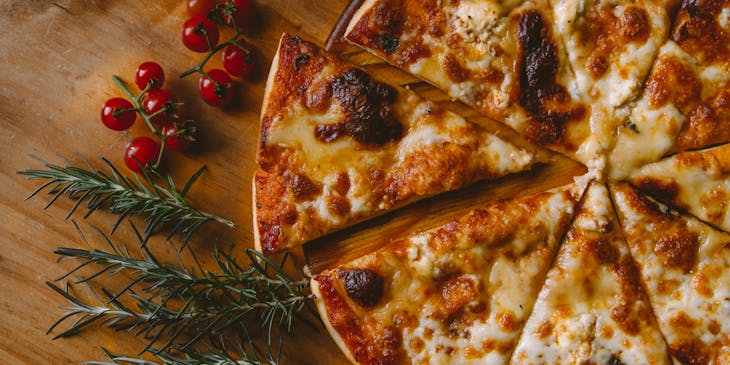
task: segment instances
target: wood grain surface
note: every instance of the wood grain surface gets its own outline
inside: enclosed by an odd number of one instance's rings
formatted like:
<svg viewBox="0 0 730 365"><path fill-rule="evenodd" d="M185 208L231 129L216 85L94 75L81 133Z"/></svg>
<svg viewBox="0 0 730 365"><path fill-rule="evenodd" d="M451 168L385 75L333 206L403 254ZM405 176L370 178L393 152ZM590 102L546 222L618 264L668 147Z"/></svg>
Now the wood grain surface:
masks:
<svg viewBox="0 0 730 365"><path fill-rule="evenodd" d="M44 194L26 202L22 199L38 185L15 173L41 164L27 155L33 154L51 162L61 163L60 155L77 162L76 152L92 159L102 155L121 167L125 143L147 131L140 121L127 132L112 132L99 122L99 108L107 98L123 95L110 80L113 73L131 83L136 65L148 60L159 62L167 72L166 85L185 103L184 115L199 121L200 143L186 155L171 153L167 159L167 169L180 183L203 164L210 168L189 193L191 202L202 209L234 220L238 226L233 230L211 224L193 238L191 245L207 266L211 262L205 258L216 242L239 252L252 245L250 181L254 170L260 108L266 75L281 32L290 32L323 45L347 2L343 0L277 1L257 1L257 23L246 37L256 50L257 67L252 77L240 81L235 104L223 109L207 106L197 94L197 76L179 80L175 74L195 65L203 55L186 50L180 41L180 29L186 17L183 1L21 0L0 0L0 119L0 364L75 364L103 358L99 345L117 353L136 354L145 343L129 334L95 327L69 339L53 340L45 332L60 314L64 300L46 287L45 282L61 275L74 265L67 262L57 263L52 251L58 246L79 247L80 241L72 224L63 218L74 203L63 198L47 210L42 210L49 197ZM527 173L487 183L425 201L308 245L305 252L316 270L384 245L390 239L446 221L485 201L540 190L566 183L583 171L579 165L563 157L539 150L544 164ZM479 116L463 105L448 101L444 94L363 52L347 46L342 51L346 58L364 66L381 79L411 87L418 92L518 143L525 143L507 128ZM341 364L347 361L325 331L295 325L284 349L284 364ZM96 225L107 231L115 217L99 211L84 221L79 213L74 217L92 242L98 242L89 225ZM113 236L115 240L135 244L130 230L123 228ZM160 240L154 240L155 250L170 257L171 249ZM212 60L211 67L221 67L217 57ZM114 277L100 284L114 286ZM303 255L298 251L296 259L303 265Z"/></svg>

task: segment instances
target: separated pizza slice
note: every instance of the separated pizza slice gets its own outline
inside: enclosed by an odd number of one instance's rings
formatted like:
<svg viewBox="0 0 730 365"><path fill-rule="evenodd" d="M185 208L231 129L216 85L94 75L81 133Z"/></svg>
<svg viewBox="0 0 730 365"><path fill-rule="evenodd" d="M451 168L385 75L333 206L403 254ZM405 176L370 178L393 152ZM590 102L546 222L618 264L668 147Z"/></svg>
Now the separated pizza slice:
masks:
<svg viewBox="0 0 730 365"><path fill-rule="evenodd" d="M522 327L529 314L560 241L566 230L582 191L575 183L561 188L531 196L505 201L495 201L443 226L396 241L377 251L313 277L312 286L320 314L333 338L352 361L359 364L503 364L508 361Z"/></svg>
<svg viewBox="0 0 730 365"><path fill-rule="evenodd" d="M470 105L485 115L505 123L534 142L574 157L587 164L596 154L591 149L593 145L585 143L590 134L590 104L585 103L570 68L567 56L557 40L552 25L552 13L546 0L528 1L488 1L466 0L454 2L436 2L428 0L366 0L348 25L345 37L351 42L435 85L453 98Z"/></svg>
<svg viewBox="0 0 730 365"><path fill-rule="evenodd" d="M643 195L626 181L611 186L615 202L627 241L649 295L661 330L669 346L671 355L681 364L730 364L730 283L730 235L718 231L694 218L676 213L669 208Z"/></svg>
<svg viewBox="0 0 730 365"><path fill-rule="evenodd" d="M410 91L379 82L363 71L308 42L286 34L281 39L267 83L262 111L260 143L257 156L258 168L254 176L253 191L255 241L257 248L266 254L289 248L424 197L456 189L482 179L490 179L529 169L535 160L533 154L498 137L456 115L420 98Z"/></svg>
<svg viewBox="0 0 730 365"><path fill-rule="evenodd" d="M653 0L640 2L629 0L550 0L554 16L555 32L564 45L580 90L587 95L591 101L611 109L617 108L640 95L644 81L654 61L658 51L668 38L670 24L669 13L679 0Z"/></svg>
<svg viewBox="0 0 730 365"><path fill-rule="evenodd" d="M720 146L703 150L682 152L654 163L646 165L632 174L629 180L643 192L663 202L686 212L725 231L730 233L730 143Z"/></svg>
<svg viewBox="0 0 730 365"><path fill-rule="evenodd" d="M635 264L624 239L605 185L594 183L588 189L564 240L523 331L510 364L671 364L667 347L661 334Z"/></svg>
<svg viewBox="0 0 730 365"><path fill-rule="evenodd" d="M730 0L714 1L682 1L671 32L671 40L663 45L646 83L644 92L629 116L619 129L616 145L609 158L609 175L615 178L625 178L638 168L648 163L654 162L669 153L702 148L730 141Z"/></svg>

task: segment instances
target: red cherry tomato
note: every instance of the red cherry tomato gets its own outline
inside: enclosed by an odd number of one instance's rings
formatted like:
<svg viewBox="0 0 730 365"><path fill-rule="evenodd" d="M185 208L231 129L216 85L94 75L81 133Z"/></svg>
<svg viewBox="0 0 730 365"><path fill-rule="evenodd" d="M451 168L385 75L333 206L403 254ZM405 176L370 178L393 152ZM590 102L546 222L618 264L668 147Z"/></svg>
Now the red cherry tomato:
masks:
<svg viewBox="0 0 730 365"><path fill-rule="evenodd" d="M147 114L151 115L166 107L166 111L152 118L152 122L158 125L162 125L169 121L171 116L175 114L177 99L174 95L164 90L158 89L154 89L147 92L142 102L142 108Z"/></svg>
<svg viewBox="0 0 730 365"><path fill-rule="evenodd" d="M239 26L239 27L249 25L253 18L254 8L253 4L251 0L224 0L220 2L225 5L231 4L235 7L235 11L233 13L233 17L228 17L224 12L223 17L227 24L233 25L233 20L235 20L235 24ZM224 5L221 9L225 9Z"/></svg>
<svg viewBox="0 0 730 365"><path fill-rule="evenodd" d="M219 31L217 25L205 17L197 16L186 21L183 26L182 35L182 40L185 46L191 50L197 52L206 52L217 45L219 38ZM204 32L207 32L209 44L205 37Z"/></svg>
<svg viewBox="0 0 730 365"><path fill-rule="evenodd" d="M186 3L187 11L190 17L194 17L199 16L206 17L209 13L216 5L216 0L187 0Z"/></svg>
<svg viewBox="0 0 730 365"><path fill-rule="evenodd" d="M233 88L231 76L221 69L213 69L207 72L208 76L201 76L199 83L199 90L204 101L211 105L218 106L222 106L227 104L232 100L233 94ZM216 85L212 80L213 80L219 85Z"/></svg>
<svg viewBox="0 0 730 365"><path fill-rule="evenodd" d="M168 137L165 140L165 144L166 148L180 152L183 152L189 148L190 148L194 141L190 139L184 135L175 136L179 133L179 126L175 123L171 123L163 126L161 130L161 134Z"/></svg>
<svg viewBox="0 0 730 365"><path fill-rule="evenodd" d="M135 76L135 82L139 89L141 90L150 85L150 89L158 89L162 87L165 79L164 72L161 66L154 62L144 62L137 68Z"/></svg>
<svg viewBox="0 0 730 365"><path fill-rule="evenodd" d="M225 48L221 54L222 63L226 71L233 76L243 77L247 75L252 71L254 64L254 60L251 52L247 51L236 45L230 45Z"/></svg>
<svg viewBox="0 0 730 365"><path fill-rule="evenodd" d="M155 163L160 151L160 145L150 137L142 136L134 139L126 146L125 150L124 159L125 163L130 170L137 172L141 172L142 168L146 168Z"/></svg>
<svg viewBox="0 0 730 365"><path fill-rule="evenodd" d="M136 119L136 112L133 105L127 100L119 97L107 100L103 105L101 112L101 119L104 125L110 129L117 131L122 131L127 129L132 126Z"/></svg>

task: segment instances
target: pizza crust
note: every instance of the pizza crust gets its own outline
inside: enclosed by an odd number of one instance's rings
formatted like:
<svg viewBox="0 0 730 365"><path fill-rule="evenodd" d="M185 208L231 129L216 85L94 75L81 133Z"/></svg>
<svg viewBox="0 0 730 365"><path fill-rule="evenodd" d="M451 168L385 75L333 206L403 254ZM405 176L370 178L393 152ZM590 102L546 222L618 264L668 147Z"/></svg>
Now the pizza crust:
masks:
<svg viewBox="0 0 730 365"><path fill-rule="evenodd" d="M324 301L322 300L322 296L320 292L319 282L313 277L310 281L311 290L314 297L315 304L320 315L320 317L332 339L335 342L342 352L353 365L358 363L338 332L334 328L330 320Z"/></svg>

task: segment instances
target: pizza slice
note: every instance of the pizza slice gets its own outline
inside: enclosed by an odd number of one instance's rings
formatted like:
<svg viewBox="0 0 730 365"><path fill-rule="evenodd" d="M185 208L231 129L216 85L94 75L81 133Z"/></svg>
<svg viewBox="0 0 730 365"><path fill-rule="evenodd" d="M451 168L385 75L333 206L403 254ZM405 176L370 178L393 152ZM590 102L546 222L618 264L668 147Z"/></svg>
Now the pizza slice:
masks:
<svg viewBox="0 0 730 365"><path fill-rule="evenodd" d="M671 364L667 348L658 327L637 269L621 232L605 185L594 183L589 188L550 270L512 357L511 364Z"/></svg>
<svg viewBox="0 0 730 365"><path fill-rule="evenodd" d="M669 153L706 147L730 141L730 0L716 1L683 1L675 20L670 41L663 45L646 83L644 92L629 116L619 129L616 144L609 158L609 176L619 179L625 178L634 170L648 163L654 162Z"/></svg>
<svg viewBox="0 0 730 365"><path fill-rule="evenodd" d="M671 355L681 364L730 364L730 271L730 235L718 231L694 218L676 213L667 207L644 196L627 182L612 184L614 199L631 253L637 264L643 281L648 291L659 326L669 346Z"/></svg>
<svg viewBox="0 0 730 365"><path fill-rule="evenodd" d="M620 107L629 101L639 96L644 82L659 49L667 41L670 23L669 11L680 0L668 1L597 0L550 0L554 15L555 32L564 45L579 87L582 92L588 95L591 101L612 109Z"/></svg>
<svg viewBox="0 0 730 365"><path fill-rule="evenodd" d="M354 15L345 34L347 40L431 83L461 101L490 117L505 123L534 142L574 157L586 164L596 154L586 142L590 134L590 104L585 103L571 71L567 56L557 40L552 25L552 14L546 0L528 1L465 0L454 2L436 2L428 0L367 0Z"/></svg>
<svg viewBox="0 0 730 365"><path fill-rule="evenodd" d="M472 363L506 364L524 323L527 318L561 239L568 226L582 191L575 183L552 191L507 201L495 201L443 226L395 241L381 249L348 263L313 276L312 288L320 315L334 339L351 361L360 364L423 364Z"/></svg>
<svg viewBox="0 0 730 365"><path fill-rule="evenodd" d="M646 165L632 174L629 180L643 192L665 203L689 213L725 231L730 232L730 143L717 147L704 150L682 152L654 163Z"/></svg>
<svg viewBox="0 0 730 365"><path fill-rule="evenodd" d="M284 34L281 39L267 83L262 111L260 143L257 156L258 169L253 178L255 247L267 254L286 249L427 196L456 189L481 179L491 179L530 168L535 161L533 154L498 137L456 115L420 98L410 91L379 82L360 69L297 37Z"/></svg>

